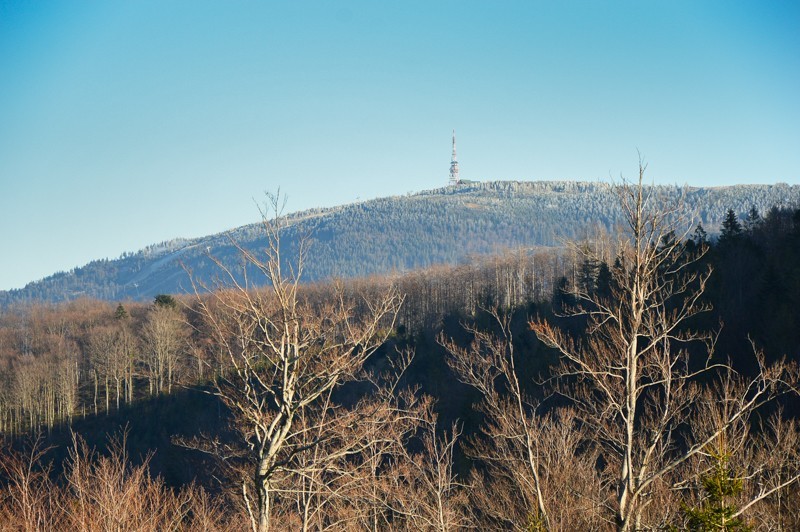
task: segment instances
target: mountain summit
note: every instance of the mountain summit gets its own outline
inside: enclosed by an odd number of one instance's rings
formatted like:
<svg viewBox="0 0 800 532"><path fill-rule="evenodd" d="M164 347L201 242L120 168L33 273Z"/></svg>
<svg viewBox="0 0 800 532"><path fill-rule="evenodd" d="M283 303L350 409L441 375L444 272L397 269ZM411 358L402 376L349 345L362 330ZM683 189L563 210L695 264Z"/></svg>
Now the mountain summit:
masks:
<svg viewBox="0 0 800 532"><path fill-rule="evenodd" d="M456 185L409 195L376 199L332 208L309 210L286 215L287 226L282 235L282 247L289 261L293 260L300 236L309 234L312 242L304 273L304 280L314 281L332 277L354 277L408 270L440 263L457 263L472 255L496 253L506 249L561 245L564 241L586 236L599 226L611 231L622 220L613 187L607 183L499 181ZM257 254L266 244L265 232L259 222L214 235L193 239L178 239L151 246L115 260L98 260L68 272L57 273L17 290L0 291L0 305L37 300L56 302L84 296L110 300L149 299L160 293L178 293L192 291L191 278L209 286L222 273L212 257L235 272L242 271L242 255L234 243ZM763 213L774 205L795 206L800 204L800 186L779 184L700 188L669 186L648 187L654 194L676 198L683 194L685 209L713 235L718 229L728 208L742 216L754 206ZM248 281L257 283L263 281L252 277Z"/></svg>

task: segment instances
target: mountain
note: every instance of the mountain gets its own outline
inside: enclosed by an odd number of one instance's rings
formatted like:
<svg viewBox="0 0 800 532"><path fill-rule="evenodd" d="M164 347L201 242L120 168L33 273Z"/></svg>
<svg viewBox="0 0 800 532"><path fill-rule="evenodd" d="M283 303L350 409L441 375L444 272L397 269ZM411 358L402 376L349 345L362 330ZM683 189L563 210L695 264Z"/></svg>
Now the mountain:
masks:
<svg viewBox="0 0 800 532"><path fill-rule="evenodd" d="M563 241L587 236L598 226L612 231L621 219L614 187L606 183L498 181L451 186L404 196L383 198L324 209L313 209L288 215L282 237L284 256L293 261L301 235L310 235L312 244L303 276L308 282L333 277L352 277L408 270L440 263L458 263L473 255L494 253L510 248L562 245ZM192 291L191 277L209 285L222 273L211 256L235 272L241 272L243 261L234 243L256 253L267 245L264 230L260 222L219 234L193 239L178 239L153 245L134 253L127 253L115 260L97 260L68 272L60 272L16 290L0 291L0 306L36 300L56 302L86 296L109 300L150 299L158 293L178 293ZM774 205L800 206L800 185L742 185L708 188L665 186L647 187L658 201L672 201L682 197L682 208L714 235L729 207L743 218L753 205L763 213Z"/></svg>

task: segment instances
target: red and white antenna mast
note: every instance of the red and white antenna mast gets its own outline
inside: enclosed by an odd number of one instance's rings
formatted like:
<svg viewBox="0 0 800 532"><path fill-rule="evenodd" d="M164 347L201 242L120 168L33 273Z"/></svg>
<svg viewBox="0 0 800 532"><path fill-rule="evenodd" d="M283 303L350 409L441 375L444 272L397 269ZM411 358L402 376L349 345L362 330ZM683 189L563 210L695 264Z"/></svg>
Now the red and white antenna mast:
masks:
<svg viewBox="0 0 800 532"><path fill-rule="evenodd" d="M458 162L457 162L455 130L453 130L452 145L452 157L450 166L449 179L449 185L457 185L460 183Z"/></svg>

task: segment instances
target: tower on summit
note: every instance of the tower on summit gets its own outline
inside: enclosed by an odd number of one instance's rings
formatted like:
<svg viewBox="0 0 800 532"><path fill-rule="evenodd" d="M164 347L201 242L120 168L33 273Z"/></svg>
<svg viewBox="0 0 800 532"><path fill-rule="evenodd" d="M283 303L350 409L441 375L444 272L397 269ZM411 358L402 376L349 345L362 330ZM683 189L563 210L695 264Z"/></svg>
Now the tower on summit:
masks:
<svg viewBox="0 0 800 532"><path fill-rule="evenodd" d="M456 143L455 130L453 130L452 145L452 157L450 166L449 177L449 185L457 185L460 183L458 162L457 163L456 147Z"/></svg>

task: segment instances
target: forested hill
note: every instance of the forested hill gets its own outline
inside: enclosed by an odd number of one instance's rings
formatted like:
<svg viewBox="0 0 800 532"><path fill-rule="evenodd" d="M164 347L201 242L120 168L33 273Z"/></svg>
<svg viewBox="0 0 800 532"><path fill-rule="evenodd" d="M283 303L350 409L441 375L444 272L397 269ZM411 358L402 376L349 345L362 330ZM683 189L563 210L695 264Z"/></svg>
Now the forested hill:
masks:
<svg viewBox="0 0 800 532"><path fill-rule="evenodd" d="M288 226L281 239L290 261L300 235L312 235L312 246L303 277L309 281L332 277L352 277L406 270L442 263L457 263L470 255L494 253L509 248L561 245L564 240L584 237L598 224L610 230L621 219L617 197L608 183L499 181L447 187L403 196L383 198L326 209L314 209L288 215ZM250 251L265 247L264 227L257 223L215 235L194 239L178 239L148 247L115 260L98 260L68 272L60 272L18 290L0 291L0 306L32 300L61 301L86 296L109 300L148 299L159 293L179 293L191 290L189 270L194 278L211 285L221 270L210 258L209 254L235 271L242 271L242 259L231 238ZM655 187L655 192L674 198L685 193L685 206L711 235L717 232L727 209L733 209L743 220L754 205L762 214L774 205L800 206L800 185L776 184L703 188Z"/></svg>

